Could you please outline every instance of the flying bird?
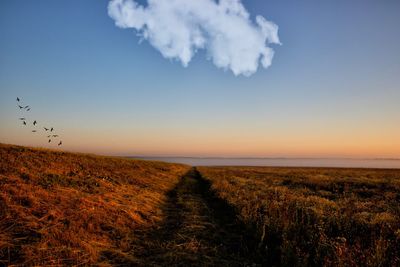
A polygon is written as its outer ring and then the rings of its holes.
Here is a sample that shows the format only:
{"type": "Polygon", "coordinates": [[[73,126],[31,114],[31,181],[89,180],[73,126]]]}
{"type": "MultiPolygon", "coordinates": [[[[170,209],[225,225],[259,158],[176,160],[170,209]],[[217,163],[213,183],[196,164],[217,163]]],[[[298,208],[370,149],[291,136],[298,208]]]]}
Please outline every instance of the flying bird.
{"type": "MultiPolygon", "coordinates": [[[[21,99],[18,97],[16,97],[16,100],[18,103],[17,105],[20,110],[23,109],[27,111],[30,111],[31,109],[29,105],[23,106],[22,107],[19,103],[21,103],[21,99]]],[[[59,137],[59,135],[55,134],[49,134],[51,135],[47,135],[48,141],[48,143],[51,143],[53,138],[59,137]]],[[[27,123],[27,122],[25,117],[20,117],[22,118],[18,118],[26,127],[27,123]]],[[[44,130],[47,131],[53,132],[54,131],[54,127],[49,128],[43,127],[44,130]]],[[[33,123],[34,127],[35,126],[38,124],[36,120],[34,120],[33,123]]],[[[61,140],[60,140],[58,144],[58,146],[61,146],[63,144],[61,140]]],[[[32,133],[36,133],[38,131],[36,130],[31,130],[32,133]]]]}

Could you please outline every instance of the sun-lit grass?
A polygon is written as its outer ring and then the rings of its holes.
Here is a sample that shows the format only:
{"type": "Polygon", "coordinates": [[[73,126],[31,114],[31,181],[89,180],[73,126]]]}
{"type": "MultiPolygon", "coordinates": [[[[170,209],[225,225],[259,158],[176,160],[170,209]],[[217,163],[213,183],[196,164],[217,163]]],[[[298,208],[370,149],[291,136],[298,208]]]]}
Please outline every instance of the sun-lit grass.
{"type": "Polygon", "coordinates": [[[236,208],[240,218],[259,241],[260,254],[269,265],[288,266],[400,266],[400,170],[301,168],[226,167],[199,167],[201,174],[212,183],[212,190],[220,197],[236,208]]]}
{"type": "Polygon", "coordinates": [[[77,265],[130,263],[134,264],[136,260],[134,254],[136,241],[135,230],[140,228],[142,231],[162,219],[160,205],[165,201],[166,195],[178,182],[180,177],[190,168],[185,165],[78,154],[59,152],[0,144],[0,264],[48,265],[53,264],[77,265]]]}
{"type": "Polygon", "coordinates": [[[216,255],[225,255],[229,262],[230,258],[222,244],[228,244],[241,252],[233,242],[235,235],[222,231],[235,223],[233,219],[237,215],[239,220],[235,227],[238,236],[243,234],[252,244],[241,244],[253,250],[248,252],[249,261],[261,262],[269,266],[400,266],[400,170],[305,168],[229,167],[198,167],[202,177],[192,174],[180,179],[190,168],[185,165],[60,152],[0,144],[0,265],[145,265],[152,262],[161,263],[167,259],[173,263],[196,262],[200,265],[207,260],[193,261],[200,253],[211,262],[218,262],[216,255]],[[222,213],[228,207],[233,209],[229,221],[216,219],[225,218],[222,213]],[[209,232],[196,230],[204,223],[210,227],[209,232]],[[232,235],[232,240],[223,240],[222,234],[227,238],[232,235]],[[219,209],[215,208],[215,203],[220,203],[219,209]],[[210,181],[212,194],[208,190],[210,181]]]}

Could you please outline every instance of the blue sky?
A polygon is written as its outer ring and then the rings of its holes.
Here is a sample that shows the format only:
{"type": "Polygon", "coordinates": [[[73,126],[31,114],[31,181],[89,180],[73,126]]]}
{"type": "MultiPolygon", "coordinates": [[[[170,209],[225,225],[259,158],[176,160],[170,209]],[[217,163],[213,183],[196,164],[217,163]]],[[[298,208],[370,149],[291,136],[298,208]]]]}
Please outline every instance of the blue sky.
{"type": "Polygon", "coordinates": [[[0,142],[36,146],[48,146],[45,139],[33,135],[19,124],[15,100],[17,95],[33,107],[31,116],[46,125],[54,125],[64,138],[65,149],[106,154],[215,156],[337,156],[400,157],[400,76],[400,54],[398,50],[400,39],[400,1],[393,1],[293,1],[242,1],[254,20],[255,15],[261,15],[279,25],[279,36],[282,46],[274,45],[275,55],[269,69],[261,68],[250,77],[238,76],[215,67],[202,52],[197,53],[186,68],[176,61],[166,59],[146,41],[140,42],[133,30],[117,28],[107,13],[107,1],[96,0],[53,1],[3,0],[0,6],[0,142]]]}

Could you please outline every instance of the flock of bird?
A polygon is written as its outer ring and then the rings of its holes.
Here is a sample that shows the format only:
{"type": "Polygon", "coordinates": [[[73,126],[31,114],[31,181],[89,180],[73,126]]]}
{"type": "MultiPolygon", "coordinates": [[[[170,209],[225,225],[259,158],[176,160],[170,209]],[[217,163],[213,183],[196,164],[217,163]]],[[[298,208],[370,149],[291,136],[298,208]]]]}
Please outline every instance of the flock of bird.
{"type": "MultiPolygon", "coordinates": [[[[57,133],[56,135],[53,127],[42,127],[44,131],[45,131],[47,135],[48,143],[51,143],[54,138],[58,138],[59,136],[57,133]]],[[[16,100],[18,104],[17,105],[20,110],[20,111],[29,112],[31,108],[30,107],[29,105],[24,106],[23,104],[22,106],[21,100],[18,96],[16,99],[16,100]]],[[[33,133],[35,133],[39,130],[36,130],[39,128],[38,124],[36,120],[33,120],[32,124],[34,128],[32,130],[33,133]]],[[[19,118],[19,120],[23,122],[21,123],[25,126],[28,126],[28,122],[26,118],[24,117],[19,118]]],[[[59,146],[63,145],[62,144],[62,140],[59,140],[58,145],[59,146]]]]}

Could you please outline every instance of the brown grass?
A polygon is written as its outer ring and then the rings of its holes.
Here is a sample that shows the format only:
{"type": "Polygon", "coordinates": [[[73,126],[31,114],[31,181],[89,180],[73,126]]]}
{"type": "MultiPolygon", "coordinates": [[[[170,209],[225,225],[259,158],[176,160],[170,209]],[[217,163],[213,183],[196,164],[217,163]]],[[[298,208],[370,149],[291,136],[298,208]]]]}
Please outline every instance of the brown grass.
{"type": "Polygon", "coordinates": [[[253,240],[249,239],[245,227],[236,220],[237,216],[232,208],[220,199],[216,198],[209,189],[210,184],[203,179],[194,168],[185,175],[174,189],[168,194],[169,198],[163,209],[166,215],[165,219],[151,231],[147,231],[147,235],[144,235],[143,253],[137,256],[142,259],[141,266],[254,266],[260,266],[259,261],[253,256],[253,240]]]}
{"type": "Polygon", "coordinates": [[[201,174],[185,165],[60,152],[0,144],[0,265],[92,265],[193,266],[400,266],[400,170],[306,168],[216,167],[198,167],[201,174]]]}
{"type": "Polygon", "coordinates": [[[161,204],[166,201],[166,192],[170,191],[178,182],[180,177],[190,169],[184,165],[77,154],[7,145],[0,144],[0,265],[85,265],[98,264],[102,265],[135,264],[137,260],[134,253],[137,242],[135,230],[150,227],[162,219],[161,204]]]}
{"type": "Polygon", "coordinates": [[[241,220],[247,225],[248,229],[259,241],[259,251],[265,264],[271,266],[400,266],[400,170],[301,168],[224,167],[200,167],[199,170],[204,178],[212,183],[211,189],[221,198],[236,209],[241,220]]]}

